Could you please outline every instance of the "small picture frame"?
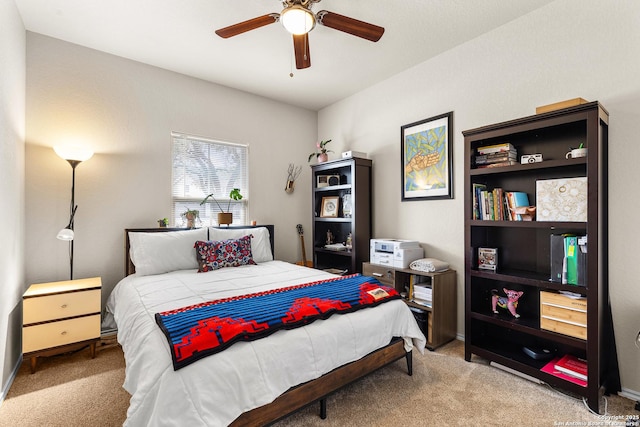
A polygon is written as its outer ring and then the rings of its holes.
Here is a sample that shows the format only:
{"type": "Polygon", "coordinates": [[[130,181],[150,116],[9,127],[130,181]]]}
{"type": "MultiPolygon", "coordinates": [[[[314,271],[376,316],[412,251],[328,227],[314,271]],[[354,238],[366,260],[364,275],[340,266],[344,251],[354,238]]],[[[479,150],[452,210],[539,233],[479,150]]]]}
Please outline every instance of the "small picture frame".
{"type": "Polygon", "coordinates": [[[498,252],[497,248],[480,247],[478,250],[478,268],[484,270],[496,271],[498,266],[498,252]]]}
{"type": "Polygon", "coordinates": [[[327,218],[334,218],[338,217],[339,197],[337,196],[327,196],[322,198],[322,203],[321,208],[320,217],[327,218]]]}

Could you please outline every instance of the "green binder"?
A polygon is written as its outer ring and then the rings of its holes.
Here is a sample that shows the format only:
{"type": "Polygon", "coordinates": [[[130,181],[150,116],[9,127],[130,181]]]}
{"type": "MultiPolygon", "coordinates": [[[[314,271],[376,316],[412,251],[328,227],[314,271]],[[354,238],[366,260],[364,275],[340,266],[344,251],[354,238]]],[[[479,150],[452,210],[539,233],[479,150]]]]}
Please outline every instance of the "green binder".
{"type": "Polygon", "coordinates": [[[564,240],[565,257],[566,267],[566,284],[577,285],[578,283],[578,236],[566,236],[564,240]]]}

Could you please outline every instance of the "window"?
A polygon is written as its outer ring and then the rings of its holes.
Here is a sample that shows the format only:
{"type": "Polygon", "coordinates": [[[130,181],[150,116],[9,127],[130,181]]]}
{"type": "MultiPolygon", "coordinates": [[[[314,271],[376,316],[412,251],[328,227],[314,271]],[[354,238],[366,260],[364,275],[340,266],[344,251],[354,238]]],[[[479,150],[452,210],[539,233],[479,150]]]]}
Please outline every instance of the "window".
{"type": "Polygon", "coordinates": [[[199,218],[196,222],[196,226],[218,225],[217,212],[233,212],[233,224],[238,225],[246,224],[249,191],[248,186],[248,145],[235,144],[211,140],[172,132],[172,223],[179,227],[186,226],[186,220],[181,214],[188,210],[199,210],[199,218]],[[234,188],[239,188],[243,198],[239,201],[230,200],[229,193],[234,188]],[[210,198],[206,204],[201,206],[200,203],[208,194],[212,194],[218,204],[210,198]]]}

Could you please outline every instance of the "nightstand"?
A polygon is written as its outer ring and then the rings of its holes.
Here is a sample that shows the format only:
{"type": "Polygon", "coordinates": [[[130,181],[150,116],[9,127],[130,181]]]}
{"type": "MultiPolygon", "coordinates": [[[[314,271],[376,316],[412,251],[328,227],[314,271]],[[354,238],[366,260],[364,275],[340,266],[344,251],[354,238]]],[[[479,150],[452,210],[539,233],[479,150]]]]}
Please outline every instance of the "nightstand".
{"type": "Polygon", "coordinates": [[[393,287],[399,292],[403,292],[410,287],[411,280],[417,280],[432,289],[432,301],[430,305],[425,305],[405,299],[405,303],[410,307],[417,321],[427,340],[426,348],[432,350],[452,340],[456,337],[457,324],[456,271],[451,269],[441,272],[423,272],[415,270],[400,268],[396,268],[364,262],[363,267],[363,275],[377,278],[381,283],[393,287]]]}
{"type": "Polygon", "coordinates": [[[38,356],[49,356],[62,353],[89,345],[91,358],[95,358],[96,344],[100,340],[101,306],[101,277],[83,279],[37,284],[31,285],[23,295],[23,358],[31,358],[31,372],[35,373],[38,356]]]}

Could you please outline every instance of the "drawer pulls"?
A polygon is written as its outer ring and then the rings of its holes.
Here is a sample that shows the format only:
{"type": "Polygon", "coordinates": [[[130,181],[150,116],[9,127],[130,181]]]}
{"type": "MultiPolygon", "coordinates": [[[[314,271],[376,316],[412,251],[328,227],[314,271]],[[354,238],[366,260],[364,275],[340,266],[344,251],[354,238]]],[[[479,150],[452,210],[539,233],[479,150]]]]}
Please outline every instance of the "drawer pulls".
{"type": "Polygon", "coordinates": [[[61,335],[63,335],[63,336],[67,334],[67,331],[63,331],[62,330],[61,335]]]}
{"type": "Polygon", "coordinates": [[[65,304],[61,305],[62,310],[63,309],[66,309],[67,308],[67,304],[65,304]]]}

